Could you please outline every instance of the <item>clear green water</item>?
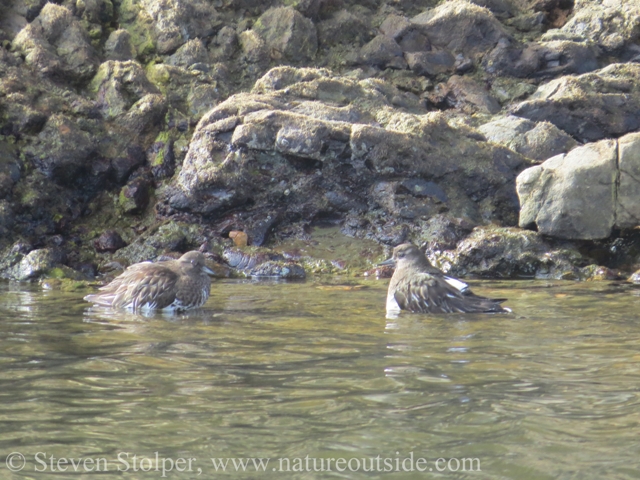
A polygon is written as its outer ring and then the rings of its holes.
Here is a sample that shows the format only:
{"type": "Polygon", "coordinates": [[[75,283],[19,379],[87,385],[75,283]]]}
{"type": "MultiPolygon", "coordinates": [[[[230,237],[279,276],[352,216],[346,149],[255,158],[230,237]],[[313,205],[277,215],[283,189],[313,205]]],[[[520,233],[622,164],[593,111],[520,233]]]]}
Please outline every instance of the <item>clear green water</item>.
{"type": "MultiPolygon", "coordinates": [[[[227,280],[215,282],[206,308],[186,316],[144,318],[118,312],[91,312],[79,293],[41,291],[37,286],[0,284],[0,478],[162,478],[162,459],[186,459],[163,478],[317,478],[592,479],[640,478],[640,289],[603,283],[488,282],[472,283],[478,293],[508,297],[515,314],[491,316],[446,316],[402,315],[396,320],[385,319],[384,304],[387,281],[362,281],[363,288],[343,288],[337,278],[291,284],[227,280]],[[210,459],[270,457],[266,472],[256,472],[252,465],[243,474],[228,461],[226,476],[216,470],[210,459]],[[12,452],[22,452],[27,464],[19,473],[11,473],[4,462],[12,452]],[[424,472],[401,470],[412,452],[414,460],[425,457],[424,472]],[[437,458],[459,459],[458,472],[436,470],[447,466],[437,458]],[[400,472],[364,472],[363,468],[389,469],[389,465],[400,472]],[[463,459],[479,459],[468,467],[477,471],[463,471],[463,459]],[[155,451],[161,461],[156,472],[155,451]],[[73,473],[72,458],[80,473],[73,473]]],[[[19,467],[19,458],[11,457],[8,462],[19,467]]]]}

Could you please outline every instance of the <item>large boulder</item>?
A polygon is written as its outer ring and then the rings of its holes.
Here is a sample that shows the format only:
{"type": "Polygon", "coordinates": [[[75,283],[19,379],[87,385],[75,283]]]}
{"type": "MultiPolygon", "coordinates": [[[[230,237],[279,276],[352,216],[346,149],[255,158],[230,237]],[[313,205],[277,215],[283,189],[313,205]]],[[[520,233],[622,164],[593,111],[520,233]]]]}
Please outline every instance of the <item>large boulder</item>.
{"type": "Polygon", "coordinates": [[[581,142],[595,141],[608,137],[618,137],[627,133],[640,129],[640,63],[612,64],[600,70],[577,76],[565,76],[551,81],[539,87],[535,94],[512,109],[514,115],[527,118],[536,122],[549,121],[581,142]]]}
{"type": "Polygon", "coordinates": [[[619,157],[618,161],[619,171],[619,182],[617,194],[616,217],[616,226],[620,228],[632,228],[640,225],[640,133],[632,133],[618,139],[618,147],[619,157]]]}
{"type": "Polygon", "coordinates": [[[173,184],[162,193],[158,211],[166,215],[186,212],[206,217],[212,222],[220,222],[220,229],[264,230],[298,222],[305,225],[325,219],[337,220],[372,208],[398,219],[418,221],[443,212],[470,218],[503,221],[517,204],[513,183],[515,176],[527,163],[523,157],[505,148],[486,142],[475,129],[450,127],[442,114],[425,112],[411,97],[380,81],[360,81],[333,76],[326,70],[280,67],[272,70],[256,83],[252,93],[235,95],[206,114],[198,124],[182,167],[173,184]],[[224,220],[226,213],[234,209],[246,213],[232,221],[224,220]],[[270,217],[267,227],[260,226],[270,217]]]}
{"type": "Polygon", "coordinates": [[[555,237],[569,239],[601,239],[609,237],[615,222],[616,205],[617,151],[617,142],[613,140],[604,140],[577,148],[566,154],[561,154],[551,158],[540,165],[532,167],[522,172],[517,179],[516,186],[521,205],[519,225],[524,228],[536,225],[539,232],[555,237]]]}

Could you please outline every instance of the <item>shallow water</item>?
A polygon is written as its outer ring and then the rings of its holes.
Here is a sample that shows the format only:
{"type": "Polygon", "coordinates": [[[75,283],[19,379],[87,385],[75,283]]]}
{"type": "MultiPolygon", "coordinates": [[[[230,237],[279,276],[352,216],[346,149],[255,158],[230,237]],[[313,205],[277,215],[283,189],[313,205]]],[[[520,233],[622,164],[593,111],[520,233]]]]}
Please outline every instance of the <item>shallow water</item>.
{"type": "Polygon", "coordinates": [[[221,476],[220,462],[233,458],[226,463],[226,478],[307,478],[604,479],[639,478],[640,290],[630,286],[601,283],[535,282],[471,282],[476,293],[508,298],[514,315],[403,315],[393,320],[385,319],[384,302],[387,281],[317,278],[299,284],[229,280],[214,282],[211,298],[202,310],[183,316],[140,317],[124,313],[91,310],[78,293],[40,290],[37,286],[0,284],[0,478],[93,478],[97,469],[102,479],[151,478],[165,478],[211,478],[221,476]],[[270,458],[264,472],[257,472],[251,462],[244,473],[236,458],[270,458]],[[27,463],[21,471],[11,474],[5,462],[17,470],[22,458],[12,452],[21,452],[27,463]]]}

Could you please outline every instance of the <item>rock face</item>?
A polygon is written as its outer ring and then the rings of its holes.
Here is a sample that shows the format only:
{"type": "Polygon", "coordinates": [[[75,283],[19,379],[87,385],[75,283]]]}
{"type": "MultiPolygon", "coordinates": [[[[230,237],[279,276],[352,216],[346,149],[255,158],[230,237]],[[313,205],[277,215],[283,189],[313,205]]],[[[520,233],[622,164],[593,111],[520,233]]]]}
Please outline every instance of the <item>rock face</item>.
{"type": "Polygon", "coordinates": [[[328,71],[282,67],[271,71],[256,83],[252,93],[234,96],[205,115],[198,125],[182,168],[175,182],[162,194],[164,214],[187,212],[212,219],[221,218],[232,209],[247,211],[245,225],[233,225],[233,229],[251,231],[264,218],[270,217],[276,225],[309,224],[327,219],[337,220],[378,208],[395,220],[428,218],[435,213],[448,212],[480,221],[484,213],[497,222],[515,206],[509,185],[527,161],[517,153],[483,142],[474,131],[459,130],[447,124],[443,117],[437,114],[417,115],[406,111],[412,99],[380,83],[367,81],[359,82],[331,75],[328,71]],[[403,110],[393,104],[408,105],[403,110]]]}
{"type": "Polygon", "coordinates": [[[582,142],[594,141],[607,137],[616,137],[640,129],[640,64],[631,63],[627,64],[614,64],[598,71],[577,76],[562,77],[542,85],[532,97],[511,109],[514,115],[527,118],[536,122],[549,121],[582,142]]]}
{"type": "MultiPolygon", "coordinates": [[[[640,131],[640,7],[638,0],[346,0],[59,0],[0,0],[0,277],[37,279],[50,267],[63,275],[69,267],[85,272],[96,272],[99,263],[140,261],[189,248],[221,253],[231,231],[240,231],[252,246],[306,238],[314,225],[337,225],[345,235],[391,245],[410,240],[446,254],[452,268],[484,275],[544,275],[543,249],[559,247],[551,236],[581,240],[620,234],[622,239],[609,250],[610,267],[640,263],[630,235],[639,224],[638,135],[640,131]],[[467,255],[462,244],[497,255],[467,255]],[[519,222],[540,232],[493,229],[516,226],[519,222]],[[527,242],[536,245],[535,259],[522,254],[527,242]],[[41,252],[25,263],[21,274],[15,269],[33,251],[41,252]],[[516,193],[516,175],[540,161],[546,162],[522,173],[516,193]],[[42,252],[60,252],[51,263],[42,252]]],[[[574,255],[557,254],[549,268],[558,277],[572,262],[580,268],[593,261],[574,255]]],[[[603,251],[605,242],[591,242],[603,251]]]]}
{"type": "Polygon", "coordinates": [[[612,228],[616,222],[617,141],[603,139],[602,141],[579,147],[566,154],[562,154],[549,159],[542,164],[523,171],[517,178],[517,189],[521,204],[520,219],[519,223],[521,227],[528,227],[535,224],[541,233],[555,237],[570,239],[600,239],[609,237],[612,228]]]}

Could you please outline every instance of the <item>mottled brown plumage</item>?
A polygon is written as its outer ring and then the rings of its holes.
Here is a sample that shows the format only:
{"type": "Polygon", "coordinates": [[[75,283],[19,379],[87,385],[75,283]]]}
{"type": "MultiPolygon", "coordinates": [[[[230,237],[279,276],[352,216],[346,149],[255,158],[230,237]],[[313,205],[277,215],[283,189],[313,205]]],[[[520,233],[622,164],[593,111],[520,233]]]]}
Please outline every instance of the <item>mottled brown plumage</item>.
{"type": "Polygon", "coordinates": [[[391,313],[401,310],[424,313],[505,313],[511,311],[499,305],[506,299],[491,299],[473,294],[466,283],[451,277],[447,276],[431,264],[424,254],[414,245],[407,243],[398,246],[394,249],[392,258],[382,263],[388,265],[396,265],[395,270],[389,285],[387,299],[387,311],[391,313]]]}
{"type": "Polygon", "coordinates": [[[107,285],[100,288],[100,293],[84,296],[85,300],[100,306],[137,311],[162,310],[169,311],[186,310],[202,306],[209,297],[210,287],[210,279],[208,275],[215,273],[205,266],[205,259],[201,252],[191,251],[176,260],[169,260],[155,263],[149,262],[138,263],[130,266],[120,275],[107,285]]]}

